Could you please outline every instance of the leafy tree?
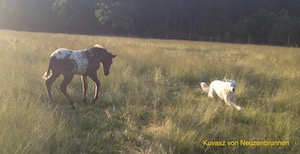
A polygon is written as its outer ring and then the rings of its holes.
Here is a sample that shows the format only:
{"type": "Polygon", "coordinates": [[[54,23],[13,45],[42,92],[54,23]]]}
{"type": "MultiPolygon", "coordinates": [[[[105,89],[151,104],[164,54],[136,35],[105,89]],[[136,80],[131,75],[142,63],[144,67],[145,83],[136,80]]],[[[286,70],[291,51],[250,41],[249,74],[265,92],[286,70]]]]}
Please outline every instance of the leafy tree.
{"type": "Polygon", "coordinates": [[[226,36],[226,40],[233,41],[246,41],[250,35],[253,43],[286,44],[288,37],[291,43],[299,43],[300,35],[300,5],[299,0],[216,0],[0,0],[0,28],[7,28],[20,30],[41,31],[51,31],[75,33],[87,33],[91,34],[112,33],[118,35],[137,35],[141,37],[192,39],[212,40],[208,38],[226,36]]]}
{"type": "Polygon", "coordinates": [[[270,34],[270,41],[276,44],[284,45],[292,43],[296,44],[300,43],[300,42],[290,42],[291,39],[295,40],[298,37],[299,40],[300,24],[299,20],[300,21],[298,17],[293,17],[289,15],[287,11],[282,11],[275,25],[270,34]]]}
{"type": "Polygon", "coordinates": [[[273,26],[275,23],[277,19],[277,15],[273,12],[268,10],[262,9],[259,10],[248,17],[243,17],[239,20],[238,24],[236,24],[234,29],[233,30],[235,37],[240,38],[246,38],[249,36],[255,40],[261,42],[268,39],[268,37],[273,28],[273,26]]]}
{"type": "Polygon", "coordinates": [[[64,24],[64,28],[66,32],[77,33],[93,33],[97,32],[97,27],[98,27],[97,23],[97,19],[95,16],[94,12],[97,6],[97,0],[87,0],[89,1],[83,0],[55,0],[53,4],[52,8],[57,14],[61,19],[62,23],[64,24]]]}
{"type": "Polygon", "coordinates": [[[108,23],[112,25],[114,27],[123,29],[128,32],[135,32],[134,23],[135,25],[135,18],[138,14],[138,1],[136,0],[101,0],[98,4],[98,8],[95,12],[96,17],[97,17],[99,22],[103,25],[108,23]]]}

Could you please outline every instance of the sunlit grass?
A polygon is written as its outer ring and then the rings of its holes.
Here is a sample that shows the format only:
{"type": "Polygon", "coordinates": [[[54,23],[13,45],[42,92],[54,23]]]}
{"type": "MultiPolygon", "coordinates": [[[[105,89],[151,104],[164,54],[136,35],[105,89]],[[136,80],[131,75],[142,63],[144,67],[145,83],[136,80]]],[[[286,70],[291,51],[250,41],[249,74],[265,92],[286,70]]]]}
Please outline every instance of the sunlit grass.
{"type": "MultiPolygon", "coordinates": [[[[0,31],[0,88],[0,124],[0,153],[205,153],[294,153],[300,150],[299,141],[300,132],[299,128],[300,88],[300,60],[299,49],[279,47],[182,41],[93,36],[0,31]],[[84,105],[81,100],[81,82],[79,77],[75,77],[67,89],[76,102],[78,108],[74,111],[70,109],[67,102],[58,87],[61,78],[55,82],[53,88],[54,102],[50,108],[47,103],[47,95],[44,82],[41,77],[47,68],[49,55],[57,48],[64,47],[72,49],[85,49],[95,44],[100,44],[117,55],[111,68],[111,74],[105,78],[101,68],[98,72],[101,80],[101,88],[100,101],[93,105],[84,105]],[[235,79],[238,85],[237,92],[237,103],[245,109],[239,111],[226,106],[218,100],[211,100],[200,90],[199,85],[200,81],[210,82],[216,79],[221,79],[225,77],[235,79]],[[247,147],[243,146],[207,147],[202,144],[203,139],[214,141],[264,140],[273,141],[289,141],[289,146],[281,147],[247,147]]],[[[89,79],[88,99],[92,98],[94,85],[89,79]]]]}

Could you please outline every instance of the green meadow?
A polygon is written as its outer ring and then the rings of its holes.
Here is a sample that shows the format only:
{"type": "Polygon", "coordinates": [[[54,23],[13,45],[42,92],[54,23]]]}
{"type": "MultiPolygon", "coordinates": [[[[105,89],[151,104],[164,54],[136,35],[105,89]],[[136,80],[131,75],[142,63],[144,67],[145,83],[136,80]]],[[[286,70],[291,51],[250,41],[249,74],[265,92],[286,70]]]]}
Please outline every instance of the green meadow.
{"type": "MultiPolygon", "coordinates": [[[[117,37],[21,32],[0,30],[0,154],[21,153],[127,153],[153,154],[164,153],[170,154],[177,153],[231,153],[235,154],[270,153],[296,153],[300,151],[300,49],[295,48],[188,41],[145,39],[117,37]],[[46,88],[42,77],[48,66],[49,55],[57,48],[84,49],[95,44],[100,44],[118,56],[114,59],[109,76],[104,76],[102,67],[97,71],[101,82],[101,91],[100,98],[94,105],[85,105],[82,101],[80,76],[75,76],[68,88],[68,92],[76,102],[76,109],[72,110],[58,87],[62,80],[62,76],[55,82],[52,88],[54,99],[53,104],[48,105],[46,88]],[[210,99],[201,90],[199,85],[201,81],[210,82],[216,79],[222,79],[225,77],[237,80],[237,103],[244,108],[240,111],[225,105],[222,101],[210,99]],[[269,144],[258,145],[264,141],[269,144]]],[[[89,80],[88,98],[90,102],[93,96],[94,84],[89,80]]]]}

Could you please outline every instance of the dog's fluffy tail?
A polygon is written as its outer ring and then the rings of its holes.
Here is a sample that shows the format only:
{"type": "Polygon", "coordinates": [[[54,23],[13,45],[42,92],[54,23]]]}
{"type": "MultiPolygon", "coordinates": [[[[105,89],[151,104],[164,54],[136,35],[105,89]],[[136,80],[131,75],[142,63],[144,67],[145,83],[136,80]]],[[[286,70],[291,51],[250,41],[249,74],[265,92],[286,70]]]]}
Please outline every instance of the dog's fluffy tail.
{"type": "Polygon", "coordinates": [[[203,91],[207,93],[209,92],[209,84],[208,86],[205,82],[201,82],[200,85],[203,91]]]}

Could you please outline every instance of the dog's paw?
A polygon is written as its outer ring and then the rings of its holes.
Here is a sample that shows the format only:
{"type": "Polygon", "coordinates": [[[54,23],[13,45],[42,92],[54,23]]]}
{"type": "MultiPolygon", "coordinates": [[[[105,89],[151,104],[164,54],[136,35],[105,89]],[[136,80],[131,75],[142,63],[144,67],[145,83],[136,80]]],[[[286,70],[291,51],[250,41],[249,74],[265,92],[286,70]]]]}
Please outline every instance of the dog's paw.
{"type": "Polygon", "coordinates": [[[235,106],[236,109],[240,111],[242,108],[243,107],[237,106],[235,106]]]}

